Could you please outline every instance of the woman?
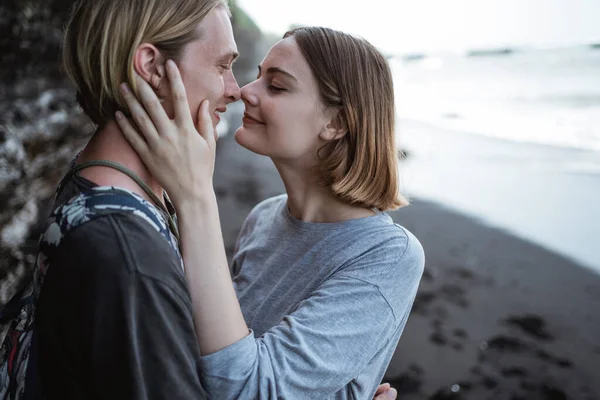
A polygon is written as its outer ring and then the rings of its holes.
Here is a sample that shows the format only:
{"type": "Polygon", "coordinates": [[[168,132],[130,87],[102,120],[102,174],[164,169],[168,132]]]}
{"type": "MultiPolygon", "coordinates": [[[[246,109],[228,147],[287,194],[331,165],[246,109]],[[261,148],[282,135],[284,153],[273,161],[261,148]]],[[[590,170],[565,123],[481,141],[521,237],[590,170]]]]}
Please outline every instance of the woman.
{"type": "Polygon", "coordinates": [[[424,266],[423,250],[417,239],[403,227],[396,225],[384,211],[407,204],[397,191],[397,163],[394,136],[394,99],[391,72],[383,56],[370,43],[327,28],[300,28],[289,32],[271,49],[259,67],[257,80],[242,88],[242,99],[246,108],[242,126],[236,131],[235,140],[250,151],[271,157],[284,183],[287,193],[264,201],[253,209],[242,226],[233,260],[233,284],[226,261],[212,181],[215,140],[206,100],[202,105],[198,136],[193,125],[180,76],[173,61],[166,64],[176,104],[176,120],[170,121],[150,87],[138,80],[140,98],[148,111],[148,115],[129,90],[122,91],[134,120],[140,121],[141,136],[120,112],[115,115],[122,132],[172,198],[179,215],[182,252],[194,307],[194,317],[207,392],[219,398],[371,398],[387,367],[410,312],[424,266]]]}

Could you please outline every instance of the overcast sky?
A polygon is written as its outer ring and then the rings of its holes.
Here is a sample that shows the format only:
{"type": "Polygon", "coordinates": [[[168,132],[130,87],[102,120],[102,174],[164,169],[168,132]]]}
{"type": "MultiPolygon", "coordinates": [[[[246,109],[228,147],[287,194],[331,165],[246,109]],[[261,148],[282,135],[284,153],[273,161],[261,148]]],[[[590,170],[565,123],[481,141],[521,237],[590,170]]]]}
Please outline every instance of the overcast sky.
{"type": "Polygon", "coordinates": [[[456,51],[473,48],[520,45],[549,46],[600,42],[600,0],[379,0],[375,1],[341,0],[238,0],[238,4],[250,15],[263,31],[281,34],[292,24],[315,25],[326,26],[363,36],[384,51],[394,53],[447,50],[456,51]]]}

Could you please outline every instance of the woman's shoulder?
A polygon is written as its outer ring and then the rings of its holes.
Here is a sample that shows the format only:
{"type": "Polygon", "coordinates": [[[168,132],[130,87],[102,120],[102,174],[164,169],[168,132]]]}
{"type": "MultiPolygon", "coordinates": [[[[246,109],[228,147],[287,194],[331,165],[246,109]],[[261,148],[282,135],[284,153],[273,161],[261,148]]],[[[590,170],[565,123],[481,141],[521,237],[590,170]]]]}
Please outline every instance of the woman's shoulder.
{"type": "Polygon", "coordinates": [[[373,218],[370,224],[364,226],[362,230],[357,232],[361,238],[357,238],[376,253],[381,252],[393,254],[396,259],[407,257],[423,255],[423,248],[420,242],[414,234],[408,229],[393,220],[391,216],[386,213],[381,213],[375,218],[373,218]]]}
{"type": "Polygon", "coordinates": [[[275,211],[280,209],[287,200],[287,195],[283,194],[268,198],[262,201],[252,208],[250,212],[247,217],[247,220],[255,220],[259,218],[264,215],[272,215],[275,211]]]}
{"type": "Polygon", "coordinates": [[[425,263],[425,255],[423,247],[421,243],[415,235],[406,228],[398,224],[394,224],[399,231],[403,232],[399,235],[402,239],[399,249],[400,255],[397,266],[402,267],[408,272],[409,271],[420,278],[423,272],[425,263]]]}
{"type": "Polygon", "coordinates": [[[280,195],[274,196],[266,199],[257,204],[250,213],[257,213],[265,211],[272,211],[273,209],[281,207],[281,205],[287,201],[287,196],[285,193],[280,195]]]}
{"type": "Polygon", "coordinates": [[[374,227],[362,233],[360,237],[354,242],[354,246],[361,246],[360,255],[350,261],[344,270],[343,274],[355,274],[369,282],[378,286],[385,282],[391,282],[399,280],[420,280],[424,269],[425,257],[423,247],[415,235],[406,228],[392,220],[389,216],[385,215],[383,219],[374,227]]]}
{"type": "Polygon", "coordinates": [[[400,259],[415,258],[420,259],[424,262],[424,251],[422,245],[416,236],[406,228],[397,223],[393,223],[391,238],[389,245],[395,248],[400,255],[400,259]]]}
{"type": "Polygon", "coordinates": [[[272,220],[274,215],[276,215],[277,211],[281,209],[287,200],[287,196],[284,194],[265,199],[255,206],[254,206],[245,219],[242,228],[242,233],[246,234],[256,229],[258,224],[265,223],[263,222],[272,220]]]}

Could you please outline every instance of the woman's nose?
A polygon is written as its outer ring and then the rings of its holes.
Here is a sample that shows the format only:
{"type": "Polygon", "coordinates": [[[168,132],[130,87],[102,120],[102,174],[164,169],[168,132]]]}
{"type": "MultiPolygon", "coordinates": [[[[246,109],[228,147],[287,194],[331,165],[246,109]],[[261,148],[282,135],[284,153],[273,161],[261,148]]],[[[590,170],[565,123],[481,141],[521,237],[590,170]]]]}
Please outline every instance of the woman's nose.
{"type": "Polygon", "coordinates": [[[259,101],[258,97],[256,93],[255,86],[256,81],[255,81],[248,84],[241,88],[241,97],[243,102],[252,106],[257,106],[259,102],[259,101]]]}

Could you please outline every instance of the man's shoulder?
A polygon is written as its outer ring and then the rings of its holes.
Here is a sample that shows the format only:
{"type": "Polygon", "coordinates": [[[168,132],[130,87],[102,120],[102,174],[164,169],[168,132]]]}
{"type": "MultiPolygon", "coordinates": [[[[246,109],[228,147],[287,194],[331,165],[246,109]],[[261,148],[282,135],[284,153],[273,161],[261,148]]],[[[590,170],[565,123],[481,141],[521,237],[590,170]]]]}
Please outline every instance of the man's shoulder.
{"type": "Polygon", "coordinates": [[[45,230],[40,239],[40,254],[47,265],[52,265],[54,269],[59,265],[68,269],[74,268],[85,274],[90,273],[107,275],[134,273],[166,282],[174,279],[178,281],[183,272],[181,258],[177,249],[171,242],[168,229],[160,215],[154,215],[152,210],[141,197],[132,195],[126,191],[108,189],[83,192],[57,208],[52,214],[45,230]]]}
{"type": "MultiPolygon", "coordinates": [[[[129,191],[113,187],[95,187],[80,193],[54,209],[47,221],[45,230],[41,238],[41,243],[56,247],[66,235],[75,229],[94,221],[110,215],[119,218],[127,216],[134,216],[141,219],[153,229],[167,238],[169,237],[168,228],[163,218],[157,209],[141,197],[129,191]]],[[[105,224],[97,223],[87,227],[100,227],[105,224]]]]}

